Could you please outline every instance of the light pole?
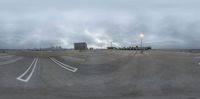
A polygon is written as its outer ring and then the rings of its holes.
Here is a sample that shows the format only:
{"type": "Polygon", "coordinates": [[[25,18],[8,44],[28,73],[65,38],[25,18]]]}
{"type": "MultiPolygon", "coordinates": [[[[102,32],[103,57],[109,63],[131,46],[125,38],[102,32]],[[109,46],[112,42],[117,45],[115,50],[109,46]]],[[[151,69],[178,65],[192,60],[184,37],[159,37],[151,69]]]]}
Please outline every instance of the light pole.
{"type": "Polygon", "coordinates": [[[143,33],[140,34],[141,44],[141,49],[142,47],[144,35],[143,33]]]}

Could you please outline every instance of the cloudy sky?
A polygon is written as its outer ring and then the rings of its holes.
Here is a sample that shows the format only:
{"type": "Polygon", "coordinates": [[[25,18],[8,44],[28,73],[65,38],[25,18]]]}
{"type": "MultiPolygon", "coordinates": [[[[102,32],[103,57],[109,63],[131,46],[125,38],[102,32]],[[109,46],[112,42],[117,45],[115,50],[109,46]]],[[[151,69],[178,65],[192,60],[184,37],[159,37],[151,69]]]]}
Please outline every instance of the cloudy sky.
{"type": "Polygon", "coordinates": [[[109,46],[112,41],[114,46],[119,47],[125,46],[138,45],[140,41],[139,34],[143,32],[145,36],[143,40],[145,46],[151,46],[154,48],[200,48],[200,15],[199,11],[200,7],[200,0],[0,0],[0,48],[31,48],[48,47],[57,45],[61,45],[66,48],[72,48],[74,42],[87,42],[90,47],[104,47],[109,46]]]}

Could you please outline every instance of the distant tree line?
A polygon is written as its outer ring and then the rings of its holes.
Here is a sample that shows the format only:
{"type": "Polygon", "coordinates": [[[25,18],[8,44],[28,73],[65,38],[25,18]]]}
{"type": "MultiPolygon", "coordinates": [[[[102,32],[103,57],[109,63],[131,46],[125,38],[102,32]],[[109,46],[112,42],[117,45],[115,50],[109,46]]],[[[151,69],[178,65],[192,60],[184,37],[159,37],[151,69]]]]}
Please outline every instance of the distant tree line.
{"type": "Polygon", "coordinates": [[[107,47],[107,49],[120,50],[149,50],[153,49],[149,46],[150,47],[141,47],[135,46],[137,47],[117,47],[119,48],[115,47],[107,47]]]}

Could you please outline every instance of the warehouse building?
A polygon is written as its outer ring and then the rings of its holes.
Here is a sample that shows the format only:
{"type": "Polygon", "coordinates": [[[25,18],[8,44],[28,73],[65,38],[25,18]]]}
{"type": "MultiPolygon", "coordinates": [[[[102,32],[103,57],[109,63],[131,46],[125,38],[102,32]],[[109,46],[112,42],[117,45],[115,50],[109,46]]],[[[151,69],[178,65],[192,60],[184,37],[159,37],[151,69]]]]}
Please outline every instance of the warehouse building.
{"type": "Polygon", "coordinates": [[[85,42],[80,42],[78,43],[74,43],[74,49],[77,50],[87,50],[88,48],[87,47],[87,43],[85,42]]]}

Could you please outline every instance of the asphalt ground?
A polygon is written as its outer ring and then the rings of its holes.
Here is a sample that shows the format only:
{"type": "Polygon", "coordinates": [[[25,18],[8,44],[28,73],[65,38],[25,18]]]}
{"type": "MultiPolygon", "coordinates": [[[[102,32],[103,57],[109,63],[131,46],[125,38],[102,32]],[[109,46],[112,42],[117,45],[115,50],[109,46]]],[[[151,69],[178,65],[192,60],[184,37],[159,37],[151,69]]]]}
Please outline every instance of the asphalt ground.
{"type": "Polygon", "coordinates": [[[0,56],[0,99],[117,99],[181,99],[199,99],[200,87],[200,63],[200,53],[194,53],[170,51],[146,51],[143,53],[136,51],[126,51],[92,50],[94,51],[73,52],[73,54],[69,54],[62,56],[49,56],[45,53],[45,57],[25,55],[6,55],[0,56]]]}

